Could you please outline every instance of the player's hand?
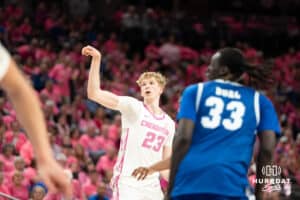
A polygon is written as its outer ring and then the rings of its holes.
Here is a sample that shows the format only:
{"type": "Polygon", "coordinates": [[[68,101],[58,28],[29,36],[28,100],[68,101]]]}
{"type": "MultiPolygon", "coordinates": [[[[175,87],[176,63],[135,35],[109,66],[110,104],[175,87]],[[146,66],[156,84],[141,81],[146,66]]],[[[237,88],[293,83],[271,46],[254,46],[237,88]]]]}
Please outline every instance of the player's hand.
{"type": "Polygon", "coordinates": [[[38,165],[38,171],[39,175],[51,192],[56,193],[60,193],[64,194],[66,200],[70,200],[72,197],[72,190],[71,181],[63,169],[54,159],[50,158],[49,159],[41,161],[37,161],[38,165]]]}
{"type": "Polygon", "coordinates": [[[133,171],[132,176],[134,176],[134,177],[138,179],[136,180],[143,180],[149,175],[153,174],[155,172],[150,166],[149,168],[145,167],[139,167],[137,168],[133,171]]]}
{"type": "Polygon", "coordinates": [[[82,55],[87,56],[91,56],[96,58],[100,58],[101,57],[101,53],[95,48],[89,45],[88,45],[84,47],[83,47],[81,51],[82,55]]]}

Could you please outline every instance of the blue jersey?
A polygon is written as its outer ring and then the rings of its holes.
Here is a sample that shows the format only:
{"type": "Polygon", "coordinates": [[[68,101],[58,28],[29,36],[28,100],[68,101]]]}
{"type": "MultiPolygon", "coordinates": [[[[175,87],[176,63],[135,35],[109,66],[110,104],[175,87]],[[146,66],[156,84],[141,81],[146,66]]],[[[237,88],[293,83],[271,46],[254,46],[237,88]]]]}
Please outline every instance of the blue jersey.
{"type": "Polygon", "coordinates": [[[271,102],[263,95],[251,88],[232,82],[220,80],[210,81],[210,82],[195,84],[188,87],[184,90],[181,100],[179,112],[177,116],[178,120],[183,119],[189,119],[193,121],[195,125],[191,145],[186,155],[180,164],[176,175],[174,185],[171,196],[175,197],[180,195],[193,194],[213,194],[237,197],[245,197],[245,191],[248,185],[247,174],[252,156],[256,134],[262,131],[271,130],[278,134],[280,133],[280,127],[276,112],[271,102]]]}

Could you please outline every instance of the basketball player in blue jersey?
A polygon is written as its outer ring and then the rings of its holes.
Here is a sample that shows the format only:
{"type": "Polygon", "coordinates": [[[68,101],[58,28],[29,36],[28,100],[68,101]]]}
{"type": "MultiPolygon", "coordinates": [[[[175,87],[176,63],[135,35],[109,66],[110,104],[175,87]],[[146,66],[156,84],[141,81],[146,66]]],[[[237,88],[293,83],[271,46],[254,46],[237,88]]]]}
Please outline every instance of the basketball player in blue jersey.
{"type": "MultiPolygon", "coordinates": [[[[261,170],[263,166],[272,164],[274,150],[276,143],[276,135],[280,133],[280,127],[275,110],[270,100],[262,94],[255,90],[265,86],[270,83],[269,77],[271,73],[270,68],[266,67],[262,68],[248,64],[239,50],[232,48],[224,48],[213,56],[207,72],[208,82],[191,85],[184,90],[181,100],[179,112],[177,117],[179,121],[177,133],[174,139],[172,158],[149,168],[141,167],[135,170],[133,175],[140,179],[153,172],[162,170],[171,165],[171,171],[167,199],[178,200],[243,200],[247,199],[245,192],[248,186],[247,174],[252,156],[256,134],[261,142],[257,162],[257,179],[265,178],[261,170]],[[240,84],[245,74],[249,77],[248,86],[240,84]]],[[[256,183],[256,200],[263,199],[262,184],[256,183]]]]}

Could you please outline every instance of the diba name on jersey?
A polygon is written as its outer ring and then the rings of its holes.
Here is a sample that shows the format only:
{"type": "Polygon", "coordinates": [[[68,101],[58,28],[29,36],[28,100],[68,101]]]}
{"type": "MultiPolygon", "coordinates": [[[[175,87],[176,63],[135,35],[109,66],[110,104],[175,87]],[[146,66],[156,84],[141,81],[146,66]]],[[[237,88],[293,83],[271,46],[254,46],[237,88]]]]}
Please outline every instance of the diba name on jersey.
{"type": "Polygon", "coordinates": [[[221,87],[216,87],[215,94],[218,96],[220,96],[232,99],[240,99],[241,97],[240,93],[239,92],[239,91],[227,89],[219,88],[221,87]]]}

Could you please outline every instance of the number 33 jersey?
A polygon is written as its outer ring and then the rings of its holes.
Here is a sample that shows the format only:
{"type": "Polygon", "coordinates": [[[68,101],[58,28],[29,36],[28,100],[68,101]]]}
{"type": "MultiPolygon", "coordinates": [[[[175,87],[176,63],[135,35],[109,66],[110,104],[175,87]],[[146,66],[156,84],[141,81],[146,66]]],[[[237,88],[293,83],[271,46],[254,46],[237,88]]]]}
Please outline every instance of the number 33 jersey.
{"type": "MultiPolygon", "coordinates": [[[[168,115],[164,113],[160,116],[156,116],[150,112],[146,105],[134,98],[125,96],[119,98],[119,104],[117,109],[121,111],[122,125],[121,141],[117,161],[114,170],[113,181],[118,182],[118,181],[127,182],[124,184],[136,184],[141,185],[142,183],[131,176],[134,169],[141,166],[149,166],[163,159],[163,150],[165,146],[171,147],[172,145],[175,129],[175,123],[168,115]]],[[[150,180],[158,179],[158,172],[146,178],[150,180]]],[[[147,180],[142,181],[146,184],[147,180]]]]}
{"type": "Polygon", "coordinates": [[[222,80],[213,81],[192,85],[186,88],[181,99],[179,112],[177,116],[178,120],[183,119],[188,119],[193,121],[195,125],[191,146],[186,156],[182,161],[179,167],[175,180],[175,187],[173,191],[174,196],[186,193],[209,193],[222,194],[228,196],[244,196],[244,190],[248,184],[247,177],[248,166],[251,160],[256,134],[266,130],[270,130],[279,134],[280,130],[278,119],[274,108],[271,102],[263,95],[251,88],[235,83],[222,80]]]}

